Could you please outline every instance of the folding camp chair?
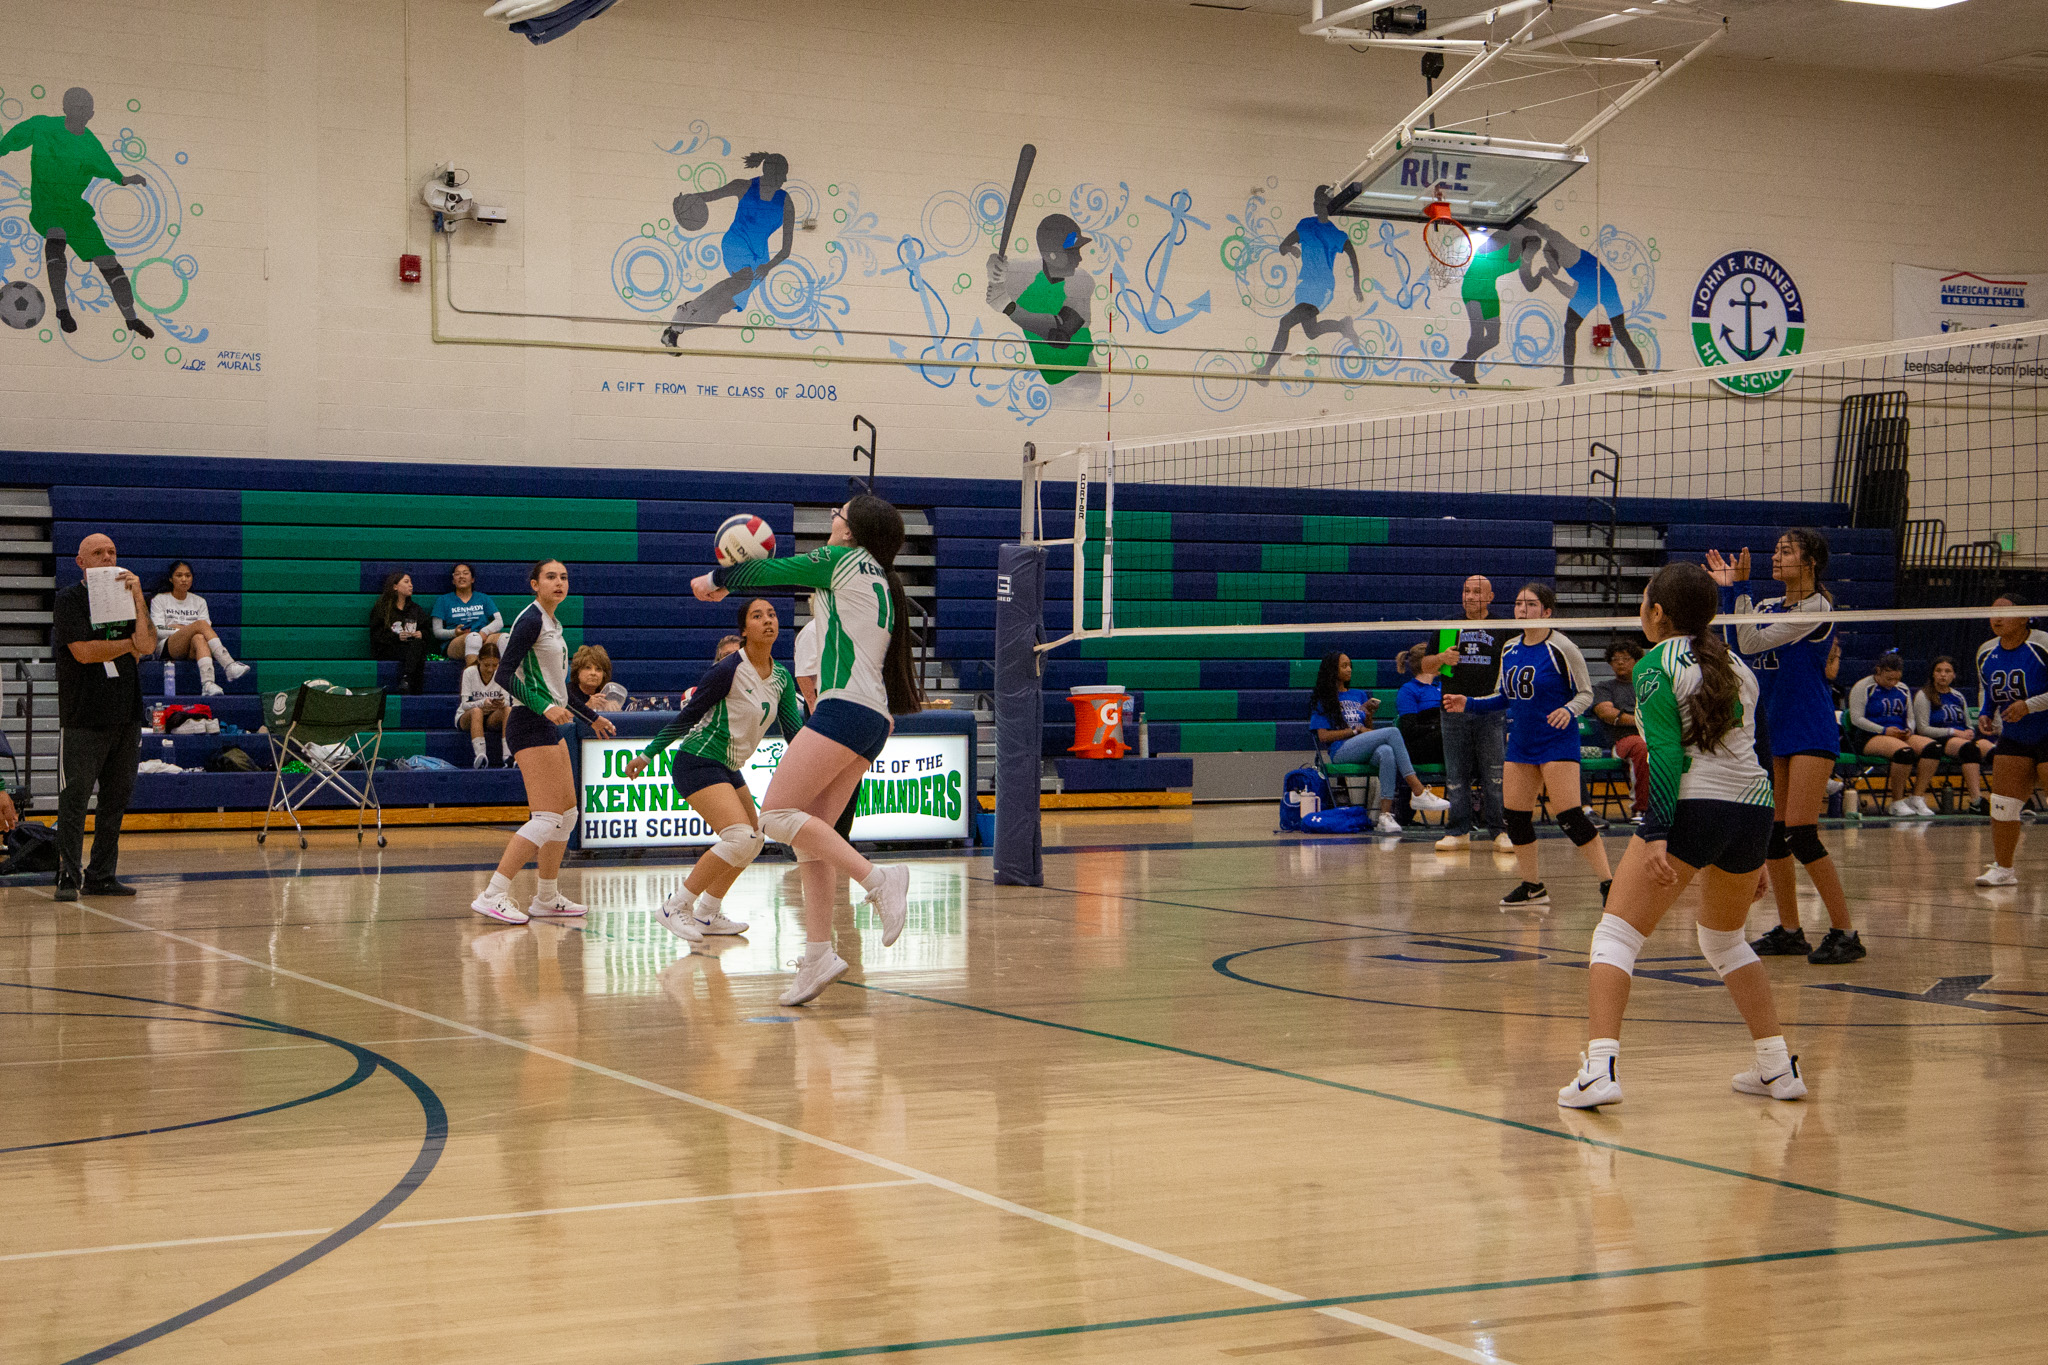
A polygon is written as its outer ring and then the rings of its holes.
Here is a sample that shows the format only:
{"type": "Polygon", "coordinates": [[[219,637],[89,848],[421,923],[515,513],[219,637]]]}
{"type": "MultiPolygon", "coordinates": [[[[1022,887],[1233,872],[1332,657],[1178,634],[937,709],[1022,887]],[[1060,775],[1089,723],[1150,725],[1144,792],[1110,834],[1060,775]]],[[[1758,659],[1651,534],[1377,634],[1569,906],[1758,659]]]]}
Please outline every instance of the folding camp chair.
{"type": "Polygon", "coordinates": [[[385,709],[384,688],[346,694],[303,685],[293,691],[266,695],[263,703],[276,775],[258,844],[266,841],[272,813],[281,811],[291,816],[302,850],[308,844],[297,814],[314,795],[329,789],[357,806],[357,842],[362,841],[364,813],[375,812],[378,847],[386,846],[375,782],[375,767],[381,747],[385,709]],[[306,766],[303,773],[286,773],[286,765],[294,760],[306,766]],[[361,763],[360,776],[345,771],[350,763],[361,763]]]}

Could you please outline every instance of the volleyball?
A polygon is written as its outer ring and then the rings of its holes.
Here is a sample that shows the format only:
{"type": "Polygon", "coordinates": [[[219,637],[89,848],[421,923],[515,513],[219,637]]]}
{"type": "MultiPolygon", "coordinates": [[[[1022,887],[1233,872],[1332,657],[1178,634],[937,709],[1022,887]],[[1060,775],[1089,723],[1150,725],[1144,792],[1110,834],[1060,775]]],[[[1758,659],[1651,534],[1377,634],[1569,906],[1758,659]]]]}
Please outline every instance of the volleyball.
{"type": "Polygon", "coordinates": [[[673,205],[677,225],[685,231],[695,231],[703,228],[708,220],[708,207],[700,194],[686,193],[677,196],[673,205]]]}
{"type": "Polygon", "coordinates": [[[715,552],[717,563],[722,567],[729,567],[748,560],[773,557],[777,541],[771,527],[761,518],[753,514],[741,513],[727,518],[716,531],[715,552]]]}
{"type": "Polygon", "coordinates": [[[17,330],[24,330],[32,327],[43,318],[45,304],[44,297],[36,286],[26,281],[13,281],[0,287],[0,321],[17,330]]]}

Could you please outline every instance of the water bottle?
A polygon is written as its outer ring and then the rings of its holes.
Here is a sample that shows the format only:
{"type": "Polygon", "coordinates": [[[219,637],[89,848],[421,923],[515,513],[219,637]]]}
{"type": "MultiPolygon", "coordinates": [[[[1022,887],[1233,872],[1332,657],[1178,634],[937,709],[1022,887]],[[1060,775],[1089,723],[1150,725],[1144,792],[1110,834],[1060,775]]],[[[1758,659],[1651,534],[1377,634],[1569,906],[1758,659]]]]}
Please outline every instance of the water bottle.
{"type": "Polygon", "coordinates": [[[176,696],[176,668],[174,662],[166,661],[163,666],[163,681],[162,694],[168,696],[176,696]]]}

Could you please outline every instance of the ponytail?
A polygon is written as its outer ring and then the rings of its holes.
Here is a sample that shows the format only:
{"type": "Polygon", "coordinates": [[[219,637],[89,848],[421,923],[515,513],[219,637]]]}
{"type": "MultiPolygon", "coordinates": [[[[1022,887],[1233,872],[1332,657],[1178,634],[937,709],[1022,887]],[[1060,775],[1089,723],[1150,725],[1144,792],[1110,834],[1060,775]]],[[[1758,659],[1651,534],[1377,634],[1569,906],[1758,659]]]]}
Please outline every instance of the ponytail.
{"type": "Polygon", "coordinates": [[[1646,602],[1663,610],[1665,619],[1676,632],[1690,637],[1701,685],[1681,703],[1681,730],[1684,746],[1705,753],[1721,748],[1728,733],[1737,727],[1740,686],[1727,643],[1711,626],[1719,604],[1718,586],[1704,568],[1698,564],[1674,562],[1657,571],[1646,591],[1646,602]]]}
{"type": "Polygon", "coordinates": [[[860,494],[847,502],[843,515],[855,543],[873,557],[884,571],[893,622],[890,642],[881,670],[891,713],[901,715],[922,710],[924,698],[921,680],[918,676],[908,622],[909,600],[903,583],[893,564],[906,536],[901,515],[893,505],[873,494],[860,494]]]}
{"type": "Polygon", "coordinates": [[[1786,530],[1783,538],[1790,540],[1797,546],[1811,567],[1814,591],[1832,606],[1835,600],[1832,593],[1822,584],[1822,577],[1826,570],[1830,556],[1828,540],[1819,531],[1804,527],[1797,527],[1786,530]]]}

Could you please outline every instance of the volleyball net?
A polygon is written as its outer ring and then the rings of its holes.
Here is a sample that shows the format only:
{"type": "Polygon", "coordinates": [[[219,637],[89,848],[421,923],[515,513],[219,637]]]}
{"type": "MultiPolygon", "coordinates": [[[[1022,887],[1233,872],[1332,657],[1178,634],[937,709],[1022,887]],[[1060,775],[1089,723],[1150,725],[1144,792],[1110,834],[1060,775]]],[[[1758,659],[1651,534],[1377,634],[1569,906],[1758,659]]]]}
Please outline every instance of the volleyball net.
{"type": "Polygon", "coordinates": [[[2043,392],[2048,376],[2048,321],[1510,395],[1447,386],[1425,401],[1365,416],[1199,431],[1176,437],[1088,444],[1024,464],[1025,523],[1050,547],[1045,648],[1108,638],[1132,642],[1113,654],[1141,658],[1143,639],[1429,631],[1457,613],[1458,585],[1472,571],[1491,576],[1505,605],[1523,579],[1552,582],[1583,628],[1628,630],[1642,585],[1661,563],[1750,548],[1753,579],[1768,582],[1770,542],[1789,525],[1814,525],[1835,548],[1828,578],[1843,625],[1980,618],[1993,590],[2022,591],[2048,577],[2048,543],[2039,519],[2043,392]]]}

